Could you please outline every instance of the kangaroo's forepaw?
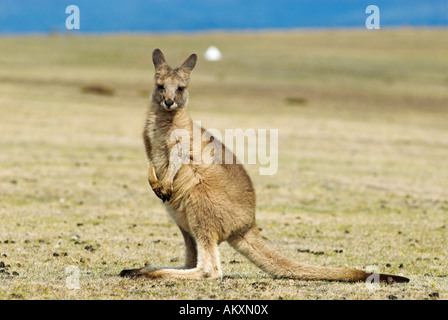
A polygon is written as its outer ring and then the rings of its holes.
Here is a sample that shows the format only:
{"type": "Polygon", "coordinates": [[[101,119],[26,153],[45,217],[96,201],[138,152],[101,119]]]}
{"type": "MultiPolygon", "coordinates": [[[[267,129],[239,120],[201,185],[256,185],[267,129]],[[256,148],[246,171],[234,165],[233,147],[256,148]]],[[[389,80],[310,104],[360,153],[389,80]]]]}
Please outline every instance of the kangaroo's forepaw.
{"type": "Polygon", "coordinates": [[[153,186],[152,187],[153,191],[156,195],[158,197],[163,200],[164,196],[162,194],[162,189],[159,183],[158,183],[153,186]]]}
{"type": "Polygon", "coordinates": [[[172,193],[173,189],[172,186],[166,187],[162,185],[158,184],[153,187],[153,190],[157,197],[159,197],[163,202],[168,201],[170,200],[172,193]]]}
{"type": "Polygon", "coordinates": [[[163,202],[168,201],[170,200],[173,190],[172,186],[166,187],[162,185],[160,192],[161,196],[160,198],[161,198],[163,202]]]}

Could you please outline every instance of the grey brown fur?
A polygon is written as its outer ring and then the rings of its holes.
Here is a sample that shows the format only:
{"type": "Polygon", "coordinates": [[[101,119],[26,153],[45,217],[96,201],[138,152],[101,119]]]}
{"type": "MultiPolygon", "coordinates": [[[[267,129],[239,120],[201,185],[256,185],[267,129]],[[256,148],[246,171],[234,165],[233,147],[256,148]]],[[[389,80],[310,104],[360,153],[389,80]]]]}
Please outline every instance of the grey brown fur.
{"type": "MultiPolygon", "coordinates": [[[[353,269],[313,266],[295,261],[281,255],[260,236],[255,219],[255,193],[251,180],[242,165],[236,163],[233,153],[234,164],[223,164],[216,161],[208,164],[201,160],[199,164],[170,161],[171,152],[180,146],[182,139],[173,135],[175,129],[183,129],[190,133],[190,151],[188,156],[193,160],[194,152],[201,152],[209,142],[200,140],[200,148],[194,148],[194,132],[204,133],[205,129],[196,128],[187,111],[188,97],[187,89],[191,72],[196,65],[197,57],[194,53],[178,68],[173,69],[166,62],[164,55],[158,48],[153,51],[153,61],[155,68],[155,85],[147,115],[143,135],[148,161],[148,181],[155,194],[163,201],[169,213],[180,229],[185,241],[186,249],[185,265],[177,267],[162,267],[146,266],[142,268],[122,271],[119,275],[135,278],[166,278],[189,279],[221,278],[222,274],[218,245],[225,241],[261,269],[275,277],[311,280],[363,281],[373,274],[367,272],[353,269]]],[[[408,278],[380,274],[380,280],[387,282],[408,282],[408,278]]],[[[230,151],[223,146],[223,156],[230,151]]]]}

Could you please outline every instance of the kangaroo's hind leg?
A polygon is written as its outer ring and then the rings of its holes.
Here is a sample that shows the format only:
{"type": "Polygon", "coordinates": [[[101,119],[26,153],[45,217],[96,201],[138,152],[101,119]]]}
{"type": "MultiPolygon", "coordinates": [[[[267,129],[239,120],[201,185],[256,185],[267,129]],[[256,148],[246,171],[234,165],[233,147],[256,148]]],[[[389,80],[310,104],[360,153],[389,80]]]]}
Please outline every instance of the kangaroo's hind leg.
{"type": "Polygon", "coordinates": [[[180,269],[166,268],[153,270],[147,267],[133,270],[123,270],[120,275],[124,276],[128,276],[132,278],[168,279],[202,279],[209,278],[207,279],[222,278],[222,273],[220,265],[220,259],[217,241],[201,238],[200,239],[196,239],[198,256],[197,265],[191,269],[180,269]]]}
{"type": "Polygon", "coordinates": [[[190,252],[187,249],[186,264],[191,266],[195,264],[194,268],[188,269],[180,269],[166,268],[154,270],[147,267],[130,272],[124,272],[124,276],[128,275],[135,278],[156,278],[161,279],[207,279],[221,278],[222,274],[218,247],[218,243],[220,239],[219,227],[212,223],[205,223],[203,222],[215,214],[211,206],[207,206],[207,202],[201,202],[199,197],[195,197],[196,201],[187,206],[186,218],[189,226],[189,233],[183,233],[186,243],[187,248],[190,247],[190,252]],[[192,248],[196,248],[197,258],[194,260],[194,252],[192,248]]]}
{"type": "Polygon", "coordinates": [[[185,264],[183,269],[191,269],[196,267],[197,265],[198,255],[197,251],[196,242],[194,238],[187,232],[180,228],[181,231],[184,238],[185,244],[185,264]]]}
{"type": "Polygon", "coordinates": [[[187,232],[181,228],[180,229],[184,239],[185,245],[185,264],[181,266],[157,266],[145,265],[145,267],[135,269],[123,270],[120,272],[120,276],[133,278],[142,274],[150,272],[161,269],[191,269],[197,267],[197,253],[196,242],[192,236],[187,232]]]}

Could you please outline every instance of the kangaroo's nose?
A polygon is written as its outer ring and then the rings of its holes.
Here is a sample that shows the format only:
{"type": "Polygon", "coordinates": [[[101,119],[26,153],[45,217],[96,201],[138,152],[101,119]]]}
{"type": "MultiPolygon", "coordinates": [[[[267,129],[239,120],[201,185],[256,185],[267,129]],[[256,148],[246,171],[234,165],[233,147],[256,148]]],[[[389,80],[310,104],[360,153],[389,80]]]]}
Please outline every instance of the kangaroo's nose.
{"type": "Polygon", "coordinates": [[[171,107],[173,105],[174,101],[170,99],[166,99],[165,102],[165,104],[167,107],[171,107]]]}

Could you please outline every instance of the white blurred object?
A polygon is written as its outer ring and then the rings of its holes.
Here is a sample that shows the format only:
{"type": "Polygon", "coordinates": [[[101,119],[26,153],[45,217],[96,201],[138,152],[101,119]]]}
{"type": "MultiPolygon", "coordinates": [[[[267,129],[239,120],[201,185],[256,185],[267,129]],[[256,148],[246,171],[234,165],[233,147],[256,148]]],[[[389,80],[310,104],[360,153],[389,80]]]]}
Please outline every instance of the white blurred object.
{"type": "Polygon", "coordinates": [[[218,61],[222,59],[222,55],[220,51],[214,46],[210,46],[205,52],[204,56],[207,61],[218,61]]]}

